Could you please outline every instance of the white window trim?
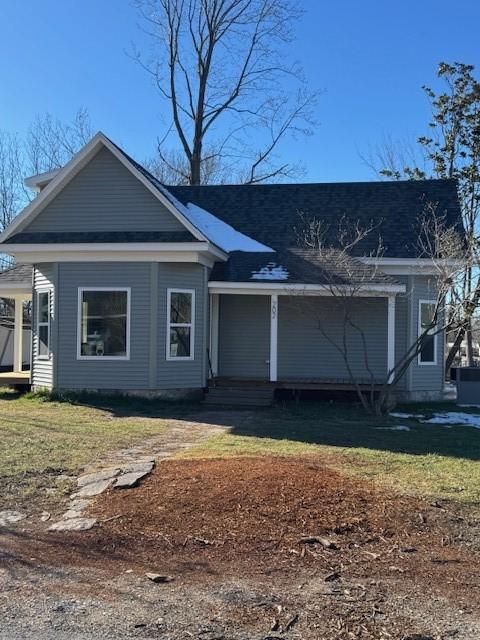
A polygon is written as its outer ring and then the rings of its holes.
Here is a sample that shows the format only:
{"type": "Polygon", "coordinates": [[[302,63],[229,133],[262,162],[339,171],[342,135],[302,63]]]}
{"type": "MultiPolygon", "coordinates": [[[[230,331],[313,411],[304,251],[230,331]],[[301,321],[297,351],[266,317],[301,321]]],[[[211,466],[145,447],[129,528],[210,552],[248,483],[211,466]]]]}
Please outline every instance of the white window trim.
{"type": "MultiPolygon", "coordinates": [[[[438,332],[433,336],[434,340],[434,360],[430,362],[425,362],[421,361],[421,351],[419,351],[417,359],[419,366],[437,366],[437,354],[438,332]]],[[[422,304],[436,305],[438,301],[427,299],[420,299],[418,302],[418,336],[419,338],[422,332],[421,313],[422,304]]]]}
{"type": "Polygon", "coordinates": [[[130,360],[130,330],[131,324],[130,320],[131,316],[131,287],[105,287],[78,287],[77,316],[77,360],[92,361],[126,361],[130,360]],[[81,354],[82,317],[82,310],[83,292],[89,291],[103,291],[107,292],[122,291],[127,293],[127,306],[126,329],[126,356],[86,356],[81,354]]]}
{"type": "Polygon", "coordinates": [[[36,290],[36,320],[37,342],[37,353],[36,358],[37,360],[46,361],[51,359],[51,300],[52,290],[49,288],[41,288],[36,290]],[[39,300],[40,294],[48,294],[48,322],[39,322],[39,300]],[[42,326],[48,326],[48,354],[40,355],[40,340],[39,327],[42,326]]]}
{"type": "Polygon", "coordinates": [[[195,333],[195,289],[167,288],[167,315],[166,338],[166,361],[194,361],[194,347],[195,343],[194,339],[195,333]],[[191,295],[192,304],[191,307],[191,323],[171,323],[171,297],[172,293],[187,293],[191,295]],[[190,327],[190,356],[175,357],[170,355],[170,328],[173,327],[190,327]]]}

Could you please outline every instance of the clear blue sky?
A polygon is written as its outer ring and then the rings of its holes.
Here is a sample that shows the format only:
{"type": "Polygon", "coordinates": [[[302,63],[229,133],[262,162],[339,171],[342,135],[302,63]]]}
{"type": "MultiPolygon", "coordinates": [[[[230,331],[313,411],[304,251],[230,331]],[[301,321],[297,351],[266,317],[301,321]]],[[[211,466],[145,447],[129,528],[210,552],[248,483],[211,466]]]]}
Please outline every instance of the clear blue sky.
{"type": "MultiPolygon", "coordinates": [[[[374,177],[358,155],[381,141],[385,133],[399,139],[411,139],[425,131],[430,109],[420,88],[423,83],[433,84],[437,64],[440,60],[465,62],[480,66],[480,3],[476,0],[404,0],[398,3],[379,0],[299,0],[307,11],[297,30],[296,56],[303,64],[311,86],[323,91],[317,113],[320,126],[314,136],[303,142],[294,142],[282,151],[289,160],[302,160],[307,169],[306,179],[310,181],[370,180],[374,177]]],[[[15,2],[0,0],[0,129],[23,133],[37,113],[49,112],[62,119],[70,119],[80,106],[88,107],[95,129],[101,129],[140,161],[154,152],[156,136],[162,132],[161,109],[157,95],[148,78],[125,54],[132,40],[142,46],[143,35],[138,31],[136,14],[128,0],[22,0],[15,2]]]]}

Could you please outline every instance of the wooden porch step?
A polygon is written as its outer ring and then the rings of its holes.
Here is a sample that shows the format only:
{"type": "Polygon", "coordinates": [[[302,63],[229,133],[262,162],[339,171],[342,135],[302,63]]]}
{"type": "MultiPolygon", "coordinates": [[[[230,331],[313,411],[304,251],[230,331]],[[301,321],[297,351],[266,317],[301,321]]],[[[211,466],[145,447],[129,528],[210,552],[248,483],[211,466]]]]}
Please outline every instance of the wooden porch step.
{"type": "Polygon", "coordinates": [[[228,388],[222,387],[220,388],[210,388],[204,399],[204,404],[215,405],[262,406],[271,406],[274,398],[274,389],[252,388],[243,387],[239,388],[228,388]]]}

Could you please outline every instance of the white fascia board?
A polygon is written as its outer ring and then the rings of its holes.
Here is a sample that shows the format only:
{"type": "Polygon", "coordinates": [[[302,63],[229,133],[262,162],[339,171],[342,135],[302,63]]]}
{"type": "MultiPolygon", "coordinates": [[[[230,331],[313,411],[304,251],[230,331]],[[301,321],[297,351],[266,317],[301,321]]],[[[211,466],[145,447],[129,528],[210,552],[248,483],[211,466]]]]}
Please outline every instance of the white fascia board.
{"type": "MultiPolygon", "coordinates": [[[[317,295],[330,296],[340,294],[343,290],[347,293],[352,290],[347,286],[338,286],[330,287],[327,285],[303,284],[263,283],[231,282],[211,281],[208,285],[210,293],[229,294],[260,295],[317,295]]],[[[360,286],[353,293],[353,295],[364,296],[382,296],[394,295],[406,292],[406,286],[401,284],[393,284],[375,285],[371,284],[360,286]]]]}
{"type": "Polygon", "coordinates": [[[122,252],[126,253],[143,251],[170,252],[195,252],[202,251],[209,252],[210,248],[209,244],[205,242],[179,243],[133,242],[124,242],[122,243],[53,243],[7,244],[2,247],[3,253],[17,253],[32,252],[41,253],[45,252],[68,251],[74,252],[81,251],[122,252]]]}
{"type": "Polygon", "coordinates": [[[60,172],[60,168],[30,176],[24,179],[24,183],[27,187],[37,191],[38,192],[41,190],[42,186],[46,186],[50,182],[52,181],[55,176],[60,172]]]}
{"type": "Polygon", "coordinates": [[[199,263],[212,268],[217,259],[204,250],[171,250],[167,251],[156,248],[150,248],[143,246],[137,246],[126,248],[125,246],[116,248],[110,247],[106,250],[100,246],[92,247],[85,249],[70,246],[64,247],[53,245],[42,246],[42,251],[33,245],[17,253],[15,245],[11,245],[13,249],[8,252],[20,262],[27,264],[32,264],[44,262],[167,262],[176,262],[199,263]]]}
{"type": "Polygon", "coordinates": [[[73,243],[17,244],[5,245],[6,253],[15,257],[20,262],[32,264],[37,262],[92,261],[104,262],[109,261],[127,261],[182,262],[198,262],[212,268],[216,261],[225,261],[229,256],[215,246],[202,242],[195,243],[73,243]]]}
{"type": "Polygon", "coordinates": [[[39,194],[11,223],[0,236],[0,243],[4,241],[14,233],[20,231],[29,222],[35,218],[88,162],[99,150],[102,146],[107,148],[191,233],[199,241],[209,241],[206,237],[193,225],[185,217],[172,203],[169,199],[160,192],[125,156],[102,132],[98,132],[63,168],[59,170],[52,180],[39,194]]]}
{"type": "Polygon", "coordinates": [[[462,262],[458,260],[451,260],[437,261],[427,258],[382,258],[362,257],[357,259],[365,264],[378,267],[384,273],[390,275],[434,275],[439,273],[438,265],[449,266],[459,268],[462,266],[462,262]]]}

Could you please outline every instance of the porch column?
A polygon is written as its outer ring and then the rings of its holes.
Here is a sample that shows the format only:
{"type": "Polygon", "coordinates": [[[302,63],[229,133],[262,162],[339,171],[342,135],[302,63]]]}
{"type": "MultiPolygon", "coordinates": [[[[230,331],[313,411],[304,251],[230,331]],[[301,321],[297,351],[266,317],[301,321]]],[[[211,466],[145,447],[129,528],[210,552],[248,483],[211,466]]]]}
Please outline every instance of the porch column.
{"type": "MultiPolygon", "coordinates": [[[[388,337],[387,360],[387,364],[388,372],[391,372],[395,365],[395,301],[396,299],[394,295],[388,297],[388,337]]],[[[389,382],[391,378],[391,375],[389,375],[389,382]]]]}
{"type": "Polygon", "coordinates": [[[210,352],[211,372],[213,376],[218,376],[218,349],[219,327],[219,294],[210,294],[210,352]]]}
{"type": "Polygon", "coordinates": [[[270,329],[270,381],[277,381],[277,358],[278,336],[278,294],[271,294],[271,306],[270,329]]]}
{"type": "Polygon", "coordinates": [[[20,298],[15,298],[14,303],[14,345],[13,368],[14,372],[22,372],[23,356],[23,300],[20,298]]]}

